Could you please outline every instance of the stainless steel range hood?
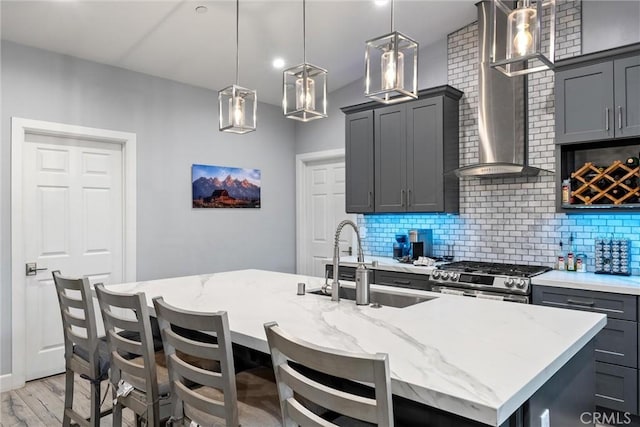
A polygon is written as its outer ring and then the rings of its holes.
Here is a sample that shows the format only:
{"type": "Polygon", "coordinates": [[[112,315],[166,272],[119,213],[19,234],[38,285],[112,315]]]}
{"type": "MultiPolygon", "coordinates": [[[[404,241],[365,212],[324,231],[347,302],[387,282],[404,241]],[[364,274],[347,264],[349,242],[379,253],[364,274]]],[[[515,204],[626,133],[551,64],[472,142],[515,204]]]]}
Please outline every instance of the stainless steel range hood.
{"type": "MultiPolygon", "coordinates": [[[[526,76],[518,76],[510,78],[490,67],[490,52],[491,48],[490,29],[492,22],[491,2],[487,0],[478,3],[479,59],[478,74],[478,135],[479,163],[465,166],[454,171],[459,178],[489,178],[511,176],[534,176],[539,174],[541,169],[527,165],[527,124],[526,91],[527,83],[526,76]]],[[[504,49],[506,34],[496,37],[499,49],[504,49]]],[[[506,25],[497,25],[504,29],[506,33],[506,25]]]]}

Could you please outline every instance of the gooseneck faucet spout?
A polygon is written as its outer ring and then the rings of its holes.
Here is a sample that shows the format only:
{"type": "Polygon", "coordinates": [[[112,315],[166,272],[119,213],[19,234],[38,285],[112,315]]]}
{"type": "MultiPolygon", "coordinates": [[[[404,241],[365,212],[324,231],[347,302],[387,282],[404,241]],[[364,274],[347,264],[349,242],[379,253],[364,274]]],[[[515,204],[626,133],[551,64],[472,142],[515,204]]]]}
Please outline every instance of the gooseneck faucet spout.
{"type": "MultiPolygon", "coordinates": [[[[340,286],[338,276],[339,278],[339,240],[342,230],[346,225],[350,225],[354,230],[356,234],[358,247],[357,250],[357,258],[359,266],[363,267],[364,263],[364,258],[359,230],[357,226],[353,221],[348,220],[344,220],[338,224],[335,234],[333,261],[333,279],[331,285],[331,296],[332,301],[340,301],[339,292],[339,288],[340,286]]],[[[356,285],[358,286],[358,281],[356,281],[356,285]]]]}

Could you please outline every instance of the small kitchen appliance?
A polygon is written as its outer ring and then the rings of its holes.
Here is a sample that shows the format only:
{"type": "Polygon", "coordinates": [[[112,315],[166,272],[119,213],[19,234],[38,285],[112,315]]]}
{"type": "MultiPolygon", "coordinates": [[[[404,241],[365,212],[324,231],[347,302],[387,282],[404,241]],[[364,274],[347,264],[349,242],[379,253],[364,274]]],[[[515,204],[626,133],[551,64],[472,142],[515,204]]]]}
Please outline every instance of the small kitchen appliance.
{"type": "Polygon", "coordinates": [[[523,303],[529,303],[531,291],[531,278],[552,269],[548,267],[533,265],[522,265],[469,261],[458,261],[441,265],[431,273],[430,278],[433,284],[432,291],[437,292],[465,296],[500,300],[523,303]]]}
{"type": "Polygon", "coordinates": [[[431,229],[420,229],[416,230],[409,230],[409,236],[411,248],[411,259],[416,260],[420,257],[432,257],[433,247],[433,233],[431,229]]]}

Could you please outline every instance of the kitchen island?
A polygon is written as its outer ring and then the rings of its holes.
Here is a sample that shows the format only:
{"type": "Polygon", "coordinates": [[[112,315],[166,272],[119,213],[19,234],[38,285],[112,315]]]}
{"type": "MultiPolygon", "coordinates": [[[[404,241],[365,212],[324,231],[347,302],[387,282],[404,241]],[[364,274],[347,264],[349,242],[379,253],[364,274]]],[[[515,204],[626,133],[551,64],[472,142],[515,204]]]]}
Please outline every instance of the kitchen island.
{"type": "MultiPolygon", "coordinates": [[[[506,426],[511,416],[550,385],[557,389],[544,392],[559,400],[567,392],[560,388],[574,386],[569,392],[575,400],[592,392],[593,382],[593,357],[589,354],[592,339],[607,323],[604,315],[520,304],[512,304],[394,288],[391,292],[432,296],[432,300],[404,308],[359,306],[348,300],[333,302],[328,297],[307,293],[322,286],[324,279],[320,278],[256,270],[244,270],[220,273],[113,285],[109,289],[122,292],[145,292],[150,308],[153,297],[162,296],[168,303],[186,309],[200,311],[228,311],[233,342],[264,352],[268,352],[263,323],[276,320],[282,328],[304,340],[346,351],[389,354],[393,394],[415,402],[491,426],[506,426]],[[307,295],[296,295],[297,282],[306,282],[307,295]]],[[[591,402],[583,402],[589,410],[591,402]]]]}

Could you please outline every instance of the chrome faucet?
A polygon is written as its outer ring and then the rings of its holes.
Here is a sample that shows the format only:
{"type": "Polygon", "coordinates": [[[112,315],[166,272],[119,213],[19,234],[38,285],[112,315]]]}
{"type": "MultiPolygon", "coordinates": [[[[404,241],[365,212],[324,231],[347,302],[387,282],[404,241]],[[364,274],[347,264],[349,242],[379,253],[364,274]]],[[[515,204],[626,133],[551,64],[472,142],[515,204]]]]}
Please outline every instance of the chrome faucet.
{"type": "MultiPolygon", "coordinates": [[[[358,267],[356,271],[356,303],[360,305],[369,303],[369,277],[368,272],[364,266],[364,258],[359,230],[357,226],[353,221],[348,220],[344,220],[338,224],[335,234],[333,261],[333,279],[329,289],[331,289],[332,301],[340,301],[339,292],[340,287],[339,280],[339,239],[344,226],[349,225],[353,228],[356,234],[358,247],[357,254],[358,267]]],[[[325,283],[324,290],[328,294],[329,285],[325,283]]]]}

